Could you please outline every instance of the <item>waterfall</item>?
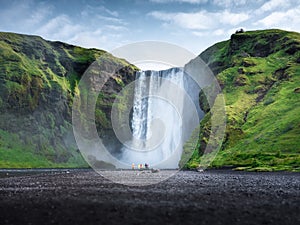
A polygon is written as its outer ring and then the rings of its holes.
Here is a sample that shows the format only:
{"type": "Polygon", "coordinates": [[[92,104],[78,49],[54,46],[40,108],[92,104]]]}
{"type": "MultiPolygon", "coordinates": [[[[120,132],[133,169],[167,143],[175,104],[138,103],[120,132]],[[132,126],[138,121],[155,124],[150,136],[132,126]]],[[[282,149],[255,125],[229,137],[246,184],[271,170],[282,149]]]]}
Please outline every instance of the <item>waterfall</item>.
{"type": "MultiPolygon", "coordinates": [[[[199,88],[192,79],[188,79],[185,75],[182,68],[171,68],[171,69],[160,71],[143,71],[137,72],[134,94],[133,110],[131,119],[132,139],[129,147],[123,147],[121,161],[131,164],[147,163],[153,166],[164,168],[178,168],[178,163],[180,159],[185,136],[183,132],[192,132],[187,131],[184,124],[187,120],[184,115],[190,116],[193,114],[186,114],[187,107],[191,107],[187,102],[187,95],[197,109],[198,113],[200,112],[198,101],[199,88]]],[[[187,119],[194,122],[196,118],[187,119]]]]}

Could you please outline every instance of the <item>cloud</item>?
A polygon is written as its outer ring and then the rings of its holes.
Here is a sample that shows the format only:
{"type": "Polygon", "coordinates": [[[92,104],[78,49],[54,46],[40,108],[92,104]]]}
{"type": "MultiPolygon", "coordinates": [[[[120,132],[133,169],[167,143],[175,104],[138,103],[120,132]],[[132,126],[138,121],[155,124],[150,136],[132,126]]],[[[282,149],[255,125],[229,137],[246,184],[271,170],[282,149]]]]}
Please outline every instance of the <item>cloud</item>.
{"type": "Polygon", "coordinates": [[[40,2],[36,0],[25,0],[20,2],[12,0],[14,4],[7,4],[6,8],[0,10],[0,29],[7,30],[20,33],[20,32],[38,35],[48,40],[57,40],[72,44],[78,45],[84,47],[92,47],[106,49],[106,50],[115,48],[123,40],[122,35],[129,30],[126,27],[127,24],[124,20],[119,18],[119,13],[106,7],[100,5],[93,7],[88,5],[84,5],[83,9],[79,8],[77,9],[77,13],[72,10],[72,14],[67,10],[53,10],[56,8],[58,9],[59,5],[51,5],[50,2],[40,2]],[[15,27],[9,30],[5,28],[6,23],[9,28],[15,27]]]}
{"type": "Polygon", "coordinates": [[[218,14],[217,13],[219,21],[224,24],[234,25],[234,26],[239,24],[249,19],[251,17],[246,13],[232,13],[228,11],[223,11],[222,13],[218,14]]]}
{"type": "Polygon", "coordinates": [[[222,29],[218,29],[214,31],[213,30],[213,34],[217,36],[220,36],[225,34],[225,31],[222,29]]]}
{"type": "Polygon", "coordinates": [[[207,36],[211,33],[210,32],[204,31],[192,31],[192,34],[198,37],[202,37],[207,36]]]}
{"type": "Polygon", "coordinates": [[[11,0],[1,1],[0,18],[0,30],[40,35],[46,39],[63,41],[69,43],[89,47],[105,48],[107,50],[112,49],[121,44],[147,39],[155,39],[173,42],[177,44],[188,46],[190,50],[197,52],[201,49],[206,47],[214,42],[226,39],[238,29],[242,27],[246,30],[255,29],[278,28],[282,29],[300,31],[300,7],[297,0],[174,0],[153,0],[142,1],[132,0],[139,4],[129,5],[129,1],[123,1],[119,4],[115,4],[111,1],[97,1],[93,0],[75,1],[70,9],[66,1],[11,0]],[[122,8],[127,10],[118,11],[122,8]],[[151,8],[149,11],[149,1],[151,8]]]}
{"type": "Polygon", "coordinates": [[[122,31],[126,31],[126,27],[111,25],[106,25],[98,29],[94,29],[83,24],[76,24],[72,21],[70,17],[66,15],[60,15],[48,21],[48,22],[34,32],[39,35],[40,35],[46,39],[63,41],[69,43],[88,48],[96,48],[108,50],[113,49],[120,45],[122,38],[122,31]]]}
{"type": "Polygon", "coordinates": [[[66,40],[70,38],[82,30],[83,27],[81,25],[75,24],[71,21],[70,17],[66,15],[60,15],[58,16],[53,18],[36,30],[35,33],[47,38],[54,40],[66,40]]]}
{"type": "Polygon", "coordinates": [[[105,25],[105,28],[109,29],[107,30],[116,31],[120,31],[129,30],[127,28],[123,26],[113,25],[105,25]]]}
{"type": "Polygon", "coordinates": [[[273,12],[257,22],[254,23],[254,25],[259,26],[263,25],[266,28],[277,28],[294,30],[296,31],[300,31],[300,22],[299,24],[300,18],[300,6],[298,6],[298,7],[290,9],[286,11],[279,11],[273,12]]]}
{"type": "Polygon", "coordinates": [[[156,19],[161,20],[163,20],[161,21],[172,23],[180,27],[188,29],[207,29],[214,24],[214,20],[207,15],[206,12],[202,11],[197,13],[171,13],[156,11],[150,13],[148,14],[156,19]]]}
{"type": "Polygon", "coordinates": [[[115,23],[123,25],[127,25],[127,23],[123,20],[119,18],[112,17],[99,15],[94,16],[99,20],[102,20],[108,22],[115,23]]]}
{"type": "Polygon", "coordinates": [[[246,13],[233,13],[226,10],[221,12],[208,12],[204,10],[194,13],[185,13],[181,12],[175,13],[171,13],[156,11],[154,11],[148,14],[156,19],[164,21],[186,29],[198,30],[213,29],[222,25],[237,25],[244,21],[249,20],[249,15],[246,13]]]}
{"type": "Polygon", "coordinates": [[[21,32],[25,32],[31,28],[37,26],[48,18],[52,14],[54,7],[44,2],[35,2],[30,0],[18,1],[12,1],[8,5],[8,7],[0,11],[0,29],[7,30],[19,29],[21,32]]]}
{"type": "Polygon", "coordinates": [[[119,13],[117,11],[111,10],[103,6],[99,6],[93,7],[95,6],[86,5],[84,9],[81,12],[81,14],[82,16],[91,17],[98,14],[105,14],[109,16],[116,17],[120,16],[119,15],[119,13]]]}
{"type": "Polygon", "coordinates": [[[40,35],[46,39],[53,40],[58,40],[88,48],[97,48],[101,49],[110,50],[115,48],[121,44],[123,32],[127,32],[127,28],[123,26],[109,24],[101,26],[101,28],[95,28],[92,26],[88,26],[84,23],[75,23],[69,16],[62,14],[51,19],[46,23],[39,28],[33,33],[40,35]]]}
{"type": "Polygon", "coordinates": [[[256,10],[256,13],[262,13],[272,11],[276,9],[282,10],[283,9],[289,8],[291,5],[291,4],[290,0],[269,0],[269,1],[263,4],[260,8],[256,10]]]}
{"type": "Polygon", "coordinates": [[[247,0],[213,0],[212,3],[212,4],[220,7],[231,8],[229,7],[241,6],[245,5],[251,1],[247,0]]]}
{"type": "Polygon", "coordinates": [[[151,2],[160,3],[175,3],[175,2],[179,3],[183,3],[198,4],[204,4],[208,2],[208,0],[150,0],[151,2]]]}
{"type": "Polygon", "coordinates": [[[118,15],[120,14],[116,11],[114,11],[110,10],[103,6],[102,6],[98,8],[104,11],[110,15],[116,17],[120,16],[118,15]]]}
{"type": "Polygon", "coordinates": [[[108,39],[106,35],[103,34],[101,29],[98,29],[94,31],[81,31],[74,34],[68,41],[68,42],[73,43],[80,46],[85,46],[83,47],[89,48],[98,47],[103,48],[102,44],[106,43],[108,39]]]}
{"type": "Polygon", "coordinates": [[[72,38],[65,42],[69,43],[73,43],[73,44],[88,48],[94,48],[103,49],[107,51],[114,49],[118,47],[123,44],[122,43],[123,39],[121,34],[114,34],[106,32],[101,29],[98,29],[94,31],[89,30],[76,33],[72,38]]]}
{"type": "Polygon", "coordinates": [[[47,17],[51,15],[53,8],[51,5],[48,5],[44,3],[39,3],[36,8],[36,9],[31,11],[30,15],[25,21],[25,23],[29,24],[31,26],[35,25],[41,22],[47,18],[47,17]]]}

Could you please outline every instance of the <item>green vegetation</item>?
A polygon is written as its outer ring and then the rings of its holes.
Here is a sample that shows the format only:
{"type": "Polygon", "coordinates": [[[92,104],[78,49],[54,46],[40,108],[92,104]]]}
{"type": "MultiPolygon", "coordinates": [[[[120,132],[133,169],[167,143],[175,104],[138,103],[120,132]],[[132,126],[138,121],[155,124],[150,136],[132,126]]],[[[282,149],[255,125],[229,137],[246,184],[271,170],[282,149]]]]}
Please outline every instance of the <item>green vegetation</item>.
{"type": "Polygon", "coordinates": [[[126,84],[134,79],[133,74],[137,68],[124,60],[116,58],[102,50],[92,49],[87,49],[59,42],[49,42],[37,36],[24,35],[1,32],[0,37],[0,137],[0,168],[72,167],[86,167],[87,165],[77,149],[72,133],[71,116],[73,96],[79,93],[78,84],[82,75],[91,64],[98,59],[104,61],[106,66],[116,65],[120,68],[107,83],[104,92],[99,95],[97,102],[97,109],[95,113],[96,124],[100,136],[106,134],[112,136],[110,140],[114,140],[113,134],[109,118],[112,104],[118,91],[126,84]]]}
{"type": "Polygon", "coordinates": [[[1,168],[66,168],[87,167],[87,165],[82,158],[80,154],[76,153],[77,152],[70,148],[68,152],[66,149],[61,148],[60,151],[54,150],[51,146],[43,149],[39,149],[39,153],[35,148],[34,149],[32,144],[24,144],[22,140],[15,134],[0,130],[0,162],[1,168]],[[57,162],[63,158],[68,158],[68,160],[62,163],[57,162]]]}
{"type": "MultiPolygon", "coordinates": [[[[97,129],[100,136],[105,135],[110,142],[114,142],[115,138],[110,121],[111,107],[119,91],[134,79],[133,75],[137,68],[123,60],[96,49],[87,49],[58,42],[48,42],[39,37],[9,33],[0,33],[0,168],[80,167],[87,166],[76,147],[72,134],[71,117],[72,100],[75,94],[88,97],[86,93],[78,88],[79,80],[88,67],[98,58],[109,67],[117,65],[120,69],[108,80],[97,99],[95,114],[97,129]]],[[[218,43],[204,51],[200,56],[209,66],[216,76],[223,90],[226,102],[226,114],[227,124],[226,133],[221,149],[210,166],[215,167],[233,166],[236,170],[261,171],[275,171],[279,170],[300,171],[300,113],[300,34],[279,30],[265,30],[233,34],[230,40],[218,43]]],[[[185,164],[192,149],[196,149],[185,167],[194,168],[206,163],[207,155],[203,155],[210,133],[210,120],[212,115],[204,95],[200,93],[201,106],[206,114],[200,125],[199,142],[190,141],[185,144],[186,151],[181,160],[181,165],[185,164]]],[[[116,103],[121,112],[126,111],[126,104],[116,103]]],[[[194,132],[193,138],[198,139],[198,132],[194,132]]]]}
{"type": "MultiPolygon", "coordinates": [[[[231,40],[219,43],[213,46],[200,55],[209,65],[216,76],[222,88],[226,103],[227,126],[226,135],[221,149],[210,167],[234,166],[237,170],[260,171],[275,171],[279,170],[300,171],[300,100],[299,88],[300,84],[300,34],[278,30],[264,30],[233,34],[231,40]]],[[[202,153],[205,148],[205,139],[206,135],[202,135],[208,130],[202,129],[200,133],[200,140],[196,151],[187,165],[188,169],[198,167],[205,158],[202,153]]]]}

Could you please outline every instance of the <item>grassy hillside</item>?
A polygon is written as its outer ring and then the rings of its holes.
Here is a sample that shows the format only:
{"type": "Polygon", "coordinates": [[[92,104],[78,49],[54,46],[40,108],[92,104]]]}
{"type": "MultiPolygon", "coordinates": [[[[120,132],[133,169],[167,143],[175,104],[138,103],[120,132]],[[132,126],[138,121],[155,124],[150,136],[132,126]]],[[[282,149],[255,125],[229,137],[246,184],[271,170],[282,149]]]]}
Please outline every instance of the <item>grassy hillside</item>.
{"type": "MultiPolygon", "coordinates": [[[[105,85],[98,98],[95,114],[96,123],[99,135],[106,136],[107,141],[118,143],[111,127],[110,119],[111,107],[116,95],[123,87],[134,79],[134,73],[137,68],[100,50],[83,48],[59,42],[50,42],[36,36],[22,35],[10,33],[0,33],[0,168],[75,167],[87,166],[77,149],[72,132],[71,119],[71,110],[74,93],[78,91],[77,85],[82,75],[89,65],[99,57],[105,55],[105,60],[110,64],[122,67],[105,85]]],[[[300,171],[300,113],[300,34],[278,30],[264,30],[233,34],[230,40],[218,43],[204,51],[200,56],[209,66],[216,76],[225,94],[227,122],[226,134],[221,149],[211,166],[215,167],[232,166],[237,169],[263,171],[283,170],[300,171]]],[[[201,106],[207,113],[201,123],[200,140],[191,160],[187,164],[188,169],[198,167],[206,156],[202,154],[210,133],[210,117],[209,108],[203,100],[201,106]]],[[[200,99],[206,99],[201,94],[200,99]]]]}
{"type": "MultiPolygon", "coordinates": [[[[59,42],[49,42],[39,37],[1,32],[0,37],[0,161],[0,168],[60,167],[74,167],[87,166],[76,147],[72,133],[71,118],[71,110],[74,93],[77,89],[77,85],[82,75],[89,65],[106,52],[94,49],[87,49],[59,42]]],[[[123,85],[134,79],[133,75],[136,68],[125,61],[106,54],[105,59],[108,63],[120,65],[122,69],[111,79],[107,83],[97,102],[96,119],[97,127],[100,135],[105,133],[114,139],[109,118],[111,106],[117,91],[121,89],[123,85]]]]}
{"type": "MultiPolygon", "coordinates": [[[[286,170],[295,171],[300,171],[300,73],[300,33],[277,30],[262,30],[233,34],[230,40],[218,43],[204,51],[200,56],[209,66],[216,76],[225,94],[227,122],[226,135],[220,151],[211,166],[215,167],[232,166],[238,169],[260,171],[286,170]]],[[[205,139],[209,136],[205,133],[209,128],[209,112],[202,122],[202,131],[197,149],[186,167],[193,168],[199,166],[202,157],[202,152],[205,147],[205,139]]]]}

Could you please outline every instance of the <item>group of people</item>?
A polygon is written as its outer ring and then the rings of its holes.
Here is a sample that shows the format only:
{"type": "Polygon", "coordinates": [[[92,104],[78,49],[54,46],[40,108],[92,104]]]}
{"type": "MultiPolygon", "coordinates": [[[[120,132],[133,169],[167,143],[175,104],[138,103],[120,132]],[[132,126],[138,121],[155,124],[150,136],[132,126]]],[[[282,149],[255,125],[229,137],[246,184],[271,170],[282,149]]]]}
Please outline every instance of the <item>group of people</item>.
{"type": "MultiPolygon", "coordinates": [[[[146,162],[143,166],[143,164],[137,164],[137,169],[149,169],[149,166],[146,162]]],[[[135,165],[133,162],[132,164],[132,168],[134,171],[135,167],[135,165]]]]}

